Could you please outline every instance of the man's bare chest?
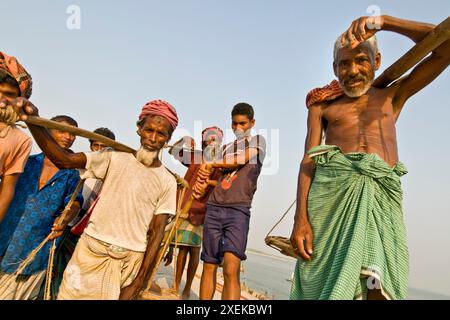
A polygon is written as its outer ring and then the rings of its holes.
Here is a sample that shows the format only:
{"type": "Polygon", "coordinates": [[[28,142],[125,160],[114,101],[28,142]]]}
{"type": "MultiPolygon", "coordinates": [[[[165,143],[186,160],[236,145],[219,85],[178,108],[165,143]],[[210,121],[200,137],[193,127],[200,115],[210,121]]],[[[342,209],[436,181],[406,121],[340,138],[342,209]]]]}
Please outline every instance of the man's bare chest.
{"type": "Polygon", "coordinates": [[[323,116],[324,120],[326,120],[328,126],[336,127],[358,125],[370,126],[372,124],[389,123],[389,124],[393,123],[394,119],[392,100],[391,96],[387,94],[382,94],[378,95],[365,95],[359,98],[353,99],[345,97],[331,104],[324,109],[323,116]]]}

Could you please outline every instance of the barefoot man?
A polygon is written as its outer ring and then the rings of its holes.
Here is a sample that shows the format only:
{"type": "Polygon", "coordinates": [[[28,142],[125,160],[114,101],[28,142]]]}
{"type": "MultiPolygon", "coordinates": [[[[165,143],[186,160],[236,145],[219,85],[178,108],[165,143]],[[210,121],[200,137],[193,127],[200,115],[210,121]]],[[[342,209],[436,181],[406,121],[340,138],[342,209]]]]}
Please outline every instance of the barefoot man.
{"type": "Polygon", "coordinates": [[[381,59],[374,34],[381,30],[394,32],[419,42],[433,29],[434,25],[405,20],[389,16],[380,16],[379,29],[373,27],[376,17],[363,17],[354,21],[348,30],[339,37],[335,44],[333,69],[338,80],[323,88],[314,90],[307,96],[308,116],[305,155],[301,163],[298,181],[297,207],[291,241],[300,256],[297,262],[290,299],[405,299],[407,295],[408,277],[408,252],[401,205],[402,197],[400,177],[408,171],[398,158],[395,124],[407,100],[434,80],[450,64],[450,41],[446,41],[439,46],[408,75],[399,79],[387,88],[379,89],[372,86],[375,72],[380,66],[381,59]],[[325,139],[325,145],[321,145],[323,134],[325,139]]]}

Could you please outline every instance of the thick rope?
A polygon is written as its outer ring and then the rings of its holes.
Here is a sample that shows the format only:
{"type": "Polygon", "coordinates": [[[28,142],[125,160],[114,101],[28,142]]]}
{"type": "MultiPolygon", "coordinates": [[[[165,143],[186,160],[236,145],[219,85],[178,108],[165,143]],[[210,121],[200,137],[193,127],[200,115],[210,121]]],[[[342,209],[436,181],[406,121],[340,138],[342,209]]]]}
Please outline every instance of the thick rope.
{"type": "Polygon", "coordinates": [[[51,300],[51,284],[53,276],[54,257],[56,249],[56,239],[54,239],[52,245],[50,249],[48,264],[47,270],[46,273],[46,280],[44,294],[44,300],[51,300]]]}
{"type": "MultiPolygon", "coordinates": [[[[1,130],[0,133],[0,138],[5,138],[8,134],[11,128],[17,125],[16,122],[20,121],[19,120],[19,116],[18,114],[12,106],[7,106],[4,108],[0,108],[0,122],[6,124],[6,127],[1,130]]],[[[27,128],[25,127],[27,126],[20,125],[19,126],[27,128]]]]}
{"type": "Polygon", "coordinates": [[[15,273],[17,275],[21,274],[26,267],[34,260],[37,254],[44,246],[49,240],[52,234],[51,232],[39,245],[35,248],[19,266],[15,273]]]}
{"type": "MultiPolygon", "coordinates": [[[[19,266],[16,272],[14,273],[17,275],[21,274],[26,267],[33,261],[38,253],[50,239],[50,238],[53,234],[53,232],[52,232],[29,254],[28,256],[19,266]]],[[[69,212],[74,202],[84,183],[84,180],[80,180],[77,185],[69,201],[59,218],[62,222],[69,212]]]]}
{"type": "Polygon", "coordinates": [[[9,126],[15,125],[19,120],[20,119],[19,115],[16,111],[13,106],[9,105],[4,108],[0,108],[0,122],[6,123],[9,126]]]}
{"type": "MultiPolygon", "coordinates": [[[[178,246],[178,235],[179,223],[178,222],[179,216],[175,222],[175,228],[174,235],[175,241],[174,252],[174,256],[177,259],[173,259],[174,265],[174,270],[173,268],[174,275],[173,288],[175,291],[176,281],[177,265],[178,255],[176,254],[178,246]]],[[[187,188],[183,188],[180,193],[178,200],[177,209],[177,213],[180,212],[180,217],[182,213],[182,210],[181,205],[185,195],[186,189],[187,188]]],[[[169,238],[168,236],[167,240],[170,244],[171,238],[169,233],[169,238]]]]}

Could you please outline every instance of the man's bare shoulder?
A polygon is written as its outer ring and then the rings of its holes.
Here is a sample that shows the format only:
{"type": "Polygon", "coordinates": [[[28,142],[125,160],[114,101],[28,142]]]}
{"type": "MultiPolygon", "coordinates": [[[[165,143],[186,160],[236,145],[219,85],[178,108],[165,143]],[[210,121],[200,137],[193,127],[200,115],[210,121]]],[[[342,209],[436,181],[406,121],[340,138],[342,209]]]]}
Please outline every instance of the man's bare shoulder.
{"type": "Polygon", "coordinates": [[[308,107],[308,113],[313,113],[318,114],[316,113],[321,113],[326,109],[329,104],[329,103],[325,101],[323,102],[319,102],[315,103],[308,107]]]}

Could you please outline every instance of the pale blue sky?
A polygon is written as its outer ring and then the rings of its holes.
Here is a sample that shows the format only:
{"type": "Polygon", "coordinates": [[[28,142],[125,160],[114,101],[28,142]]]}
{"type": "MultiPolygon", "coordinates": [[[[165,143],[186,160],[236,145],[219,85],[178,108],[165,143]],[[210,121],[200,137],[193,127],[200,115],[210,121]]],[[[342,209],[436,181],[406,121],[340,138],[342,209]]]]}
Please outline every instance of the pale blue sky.
{"type": "MultiPolygon", "coordinates": [[[[264,236],[295,197],[298,166],[303,153],[306,117],[304,98],[309,89],[325,84],[332,79],[332,48],[335,38],[348,27],[352,20],[365,14],[369,5],[378,5],[382,13],[408,19],[437,23],[445,19],[450,11],[450,1],[343,1],[327,3],[323,1],[208,1],[204,0],[166,1],[32,1],[10,2],[1,0],[0,23],[2,31],[1,50],[18,57],[34,78],[34,92],[31,100],[39,106],[43,117],[50,117],[56,114],[72,115],[83,128],[92,130],[100,126],[111,127],[119,140],[134,147],[139,144],[135,131],[135,121],[142,104],[149,100],[160,98],[171,102],[178,110],[181,128],[194,133],[194,121],[203,121],[203,126],[216,125],[229,129],[231,107],[238,102],[245,101],[255,106],[257,129],[266,129],[273,146],[277,139],[270,135],[271,130],[279,130],[279,168],[274,175],[268,167],[260,178],[252,212],[249,247],[273,253],[264,243],[264,236]],[[66,29],[67,7],[74,4],[81,8],[81,30],[66,29]]],[[[404,211],[410,249],[410,286],[450,295],[450,218],[449,189],[450,173],[446,166],[450,153],[446,146],[450,131],[447,123],[450,116],[450,74],[447,69],[438,79],[409,101],[398,123],[398,137],[400,157],[410,170],[403,180],[405,194],[404,211]]],[[[378,36],[382,59],[382,70],[412,46],[411,40],[392,33],[380,32],[378,36]]],[[[290,236],[293,218],[292,212],[275,231],[276,235],[290,236]]],[[[80,137],[74,147],[75,152],[87,150],[89,143],[80,137]]],[[[168,166],[183,174],[184,169],[165,157],[168,166]]],[[[180,129],[174,138],[183,133],[180,129]]]]}

